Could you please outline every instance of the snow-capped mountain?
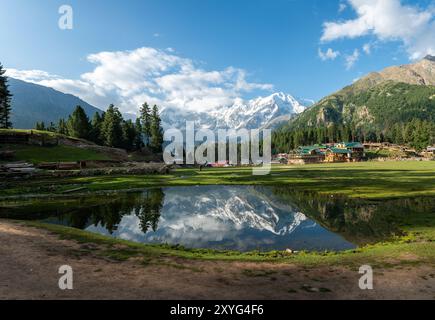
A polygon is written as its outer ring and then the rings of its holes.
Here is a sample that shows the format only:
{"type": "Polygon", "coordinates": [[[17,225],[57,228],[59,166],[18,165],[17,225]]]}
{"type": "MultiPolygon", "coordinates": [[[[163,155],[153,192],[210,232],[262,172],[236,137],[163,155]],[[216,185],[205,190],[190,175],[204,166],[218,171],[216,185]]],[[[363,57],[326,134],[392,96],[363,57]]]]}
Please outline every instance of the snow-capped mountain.
{"type": "Polygon", "coordinates": [[[232,105],[220,107],[206,112],[198,112],[180,109],[180,108],[164,108],[161,113],[162,123],[164,128],[184,128],[187,121],[194,121],[197,128],[207,128],[213,130],[221,128],[236,129],[244,128],[249,129],[257,129],[269,127],[273,127],[282,122],[287,121],[293,116],[305,111],[306,106],[292,96],[281,92],[275,93],[267,97],[261,97],[247,101],[240,99],[236,99],[232,105]]]}

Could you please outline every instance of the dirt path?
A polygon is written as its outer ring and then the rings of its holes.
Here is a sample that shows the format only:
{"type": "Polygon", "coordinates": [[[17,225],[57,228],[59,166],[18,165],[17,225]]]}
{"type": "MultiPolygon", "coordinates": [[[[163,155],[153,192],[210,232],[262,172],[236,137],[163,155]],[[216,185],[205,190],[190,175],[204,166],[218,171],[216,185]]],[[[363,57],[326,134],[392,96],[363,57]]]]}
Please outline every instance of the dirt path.
{"type": "Polygon", "coordinates": [[[164,264],[145,266],[135,259],[123,262],[118,262],[96,255],[98,247],[87,244],[83,245],[69,240],[62,240],[46,231],[23,226],[0,219],[0,299],[360,299],[435,299],[435,271],[428,267],[381,270],[375,271],[374,291],[363,291],[358,288],[359,275],[357,271],[334,267],[324,267],[312,269],[283,264],[194,261],[171,258],[164,264]],[[62,265],[71,265],[74,271],[74,290],[63,291],[58,288],[58,268],[62,265]]]}

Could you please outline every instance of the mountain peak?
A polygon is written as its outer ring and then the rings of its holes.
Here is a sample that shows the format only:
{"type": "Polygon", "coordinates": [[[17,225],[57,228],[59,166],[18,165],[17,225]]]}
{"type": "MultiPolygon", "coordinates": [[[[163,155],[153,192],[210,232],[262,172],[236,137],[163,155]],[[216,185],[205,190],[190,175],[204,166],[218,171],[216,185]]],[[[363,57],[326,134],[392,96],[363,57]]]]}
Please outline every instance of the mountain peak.
{"type": "Polygon", "coordinates": [[[353,85],[353,89],[364,90],[386,81],[400,82],[415,85],[435,85],[435,56],[427,55],[426,57],[419,61],[408,64],[397,66],[392,66],[378,72],[371,73],[353,85]]]}
{"type": "Polygon", "coordinates": [[[288,95],[282,92],[276,92],[271,95],[270,96],[270,97],[277,98],[284,100],[289,96],[291,95],[288,95]]]}
{"type": "Polygon", "coordinates": [[[269,104],[274,103],[279,103],[277,104],[284,103],[297,104],[300,102],[299,101],[289,94],[287,94],[283,92],[276,92],[268,96],[263,97],[259,97],[251,101],[253,102],[269,104]]]}
{"type": "Polygon", "coordinates": [[[435,56],[430,55],[426,55],[423,59],[424,60],[428,60],[432,62],[435,62],[435,56]]]}
{"type": "Polygon", "coordinates": [[[269,96],[270,98],[278,100],[287,101],[291,101],[296,100],[292,95],[284,93],[285,92],[276,92],[269,96]]]}

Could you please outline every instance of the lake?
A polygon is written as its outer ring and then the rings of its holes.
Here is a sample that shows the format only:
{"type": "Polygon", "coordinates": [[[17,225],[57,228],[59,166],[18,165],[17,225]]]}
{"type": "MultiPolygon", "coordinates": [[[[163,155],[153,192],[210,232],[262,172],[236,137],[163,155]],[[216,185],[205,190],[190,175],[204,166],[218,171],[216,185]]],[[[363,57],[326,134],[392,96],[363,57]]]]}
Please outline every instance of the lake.
{"type": "Polygon", "coordinates": [[[397,224],[404,221],[412,215],[423,216],[435,212],[435,200],[431,198],[424,198],[393,200],[379,202],[355,200],[329,195],[321,196],[308,192],[296,192],[285,186],[192,186],[182,187],[153,188],[133,193],[116,193],[96,196],[37,199],[15,202],[0,203],[0,217],[6,218],[40,220],[48,223],[65,225],[112,237],[144,243],[163,244],[178,244],[190,248],[206,248],[245,251],[257,250],[262,251],[278,250],[337,251],[352,249],[365,244],[378,242],[401,234],[397,224]]]}

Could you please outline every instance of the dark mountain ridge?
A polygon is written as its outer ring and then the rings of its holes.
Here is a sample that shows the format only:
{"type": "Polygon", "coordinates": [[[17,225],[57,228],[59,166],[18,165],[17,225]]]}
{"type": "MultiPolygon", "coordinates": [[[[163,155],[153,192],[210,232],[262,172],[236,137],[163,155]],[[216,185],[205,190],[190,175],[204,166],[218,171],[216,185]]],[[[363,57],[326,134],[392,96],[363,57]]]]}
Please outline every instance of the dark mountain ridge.
{"type": "Polygon", "coordinates": [[[36,122],[44,122],[48,125],[50,122],[57,123],[62,118],[67,118],[73,112],[75,107],[79,105],[84,109],[89,117],[92,117],[94,113],[103,111],[91,105],[79,98],[73,95],[63,93],[51,88],[23,81],[12,78],[8,78],[9,89],[13,95],[12,100],[12,121],[14,128],[23,129],[27,129],[34,128],[36,122]]]}

